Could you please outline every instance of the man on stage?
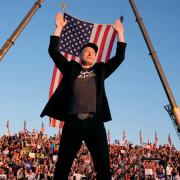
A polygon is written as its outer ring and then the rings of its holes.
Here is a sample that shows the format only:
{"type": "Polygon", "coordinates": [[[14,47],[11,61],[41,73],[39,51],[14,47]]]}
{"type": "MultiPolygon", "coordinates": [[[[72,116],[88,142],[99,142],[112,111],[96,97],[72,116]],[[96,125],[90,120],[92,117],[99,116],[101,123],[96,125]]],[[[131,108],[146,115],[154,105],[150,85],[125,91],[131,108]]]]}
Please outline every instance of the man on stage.
{"type": "Polygon", "coordinates": [[[59,52],[58,47],[59,38],[61,34],[63,27],[66,26],[67,22],[63,17],[61,13],[58,13],[56,17],[56,28],[53,36],[50,37],[49,54],[56,65],[63,75],[63,78],[60,84],[48,102],[40,116],[42,117],[46,115],[57,119],[65,121],[60,142],[59,152],[54,178],[56,180],[67,180],[74,159],[84,140],[84,141],[90,152],[93,160],[95,170],[97,174],[97,180],[111,180],[108,143],[104,123],[111,120],[111,116],[104,88],[104,80],[110,76],[118,67],[124,59],[126,44],[124,41],[124,30],[120,20],[116,20],[113,26],[117,33],[118,41],[115,56],[113,57],[105,63],[95,63],[95,60],[98,49],[97,45],[93,43],[88,43],[83,45],[80,51],[80,55],[79,56],[81,61],[79,64],[75,61],[69,61],[59,52]]]}

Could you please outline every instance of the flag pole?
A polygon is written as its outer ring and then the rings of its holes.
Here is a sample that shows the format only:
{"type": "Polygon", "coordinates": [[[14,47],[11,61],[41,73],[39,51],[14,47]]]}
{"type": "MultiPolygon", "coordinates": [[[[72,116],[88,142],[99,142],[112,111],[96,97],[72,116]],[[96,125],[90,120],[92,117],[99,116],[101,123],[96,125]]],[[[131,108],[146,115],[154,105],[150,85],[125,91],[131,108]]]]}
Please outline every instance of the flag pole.
{"type": "Polygon", "coordinates": [[[64,14],[66,7],[67,9],[67,5],[64,1],[63,3],[62,1],[61,6],[63,12],[64,14]]]}
{"type": "Polygon", "coordinates": [[[178,127],[180,128],[180,110],[176,103],[175,99],[172,92],[167,80],[160,63],[157,54],[156,56],[156,51],[155,51],[150,39],[146,30],[145,26],[139,13],[134,2],[134,0],[129,0],[131,6],[136,18],[136,20],[139,26],[144,38],[150,52],[149,54],[151,55],[152,59],[158,74],[161,81],[166,94],[172,108],[173,114],[175,118],[175,121],[178,127]]]}
{"type": "Polygon", "coordinates": [[[120,20],[122,24],[124,20],[124,16],[120,16],[120,20]]]}
{"type": "Polygon", "coordinates": [[[19,35],[25,27],[32,17],[41,6],[41,4],[42,4],[44,0],[38,0],[30,10],[25,17],[21,22],[14,32],[12,34],[8,40],[7,38],[7,40],[0,50],[0,61],[2,60],[4,56],[10,48],[12,46],[19,35]]]}

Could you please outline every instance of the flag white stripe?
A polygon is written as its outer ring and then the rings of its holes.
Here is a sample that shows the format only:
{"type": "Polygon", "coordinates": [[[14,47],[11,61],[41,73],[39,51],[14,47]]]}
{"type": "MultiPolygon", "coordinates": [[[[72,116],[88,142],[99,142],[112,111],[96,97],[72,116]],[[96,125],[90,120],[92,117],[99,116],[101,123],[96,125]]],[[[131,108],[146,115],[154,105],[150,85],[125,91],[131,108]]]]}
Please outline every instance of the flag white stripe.
{"type": "Polygon", "coordinates": [[[76,62],[80,63],[80,59],[81,58],[77,57],[75,59],[76,62]]]}

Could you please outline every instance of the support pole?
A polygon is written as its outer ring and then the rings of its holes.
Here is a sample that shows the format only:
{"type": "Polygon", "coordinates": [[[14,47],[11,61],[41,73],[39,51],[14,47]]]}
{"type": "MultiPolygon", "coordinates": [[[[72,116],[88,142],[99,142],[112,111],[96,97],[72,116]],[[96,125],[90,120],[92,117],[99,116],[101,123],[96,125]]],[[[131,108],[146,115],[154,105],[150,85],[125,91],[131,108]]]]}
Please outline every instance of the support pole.
{"type": "Polygon", "coordinates": [[[136,18],[136,22],[137,21],[142,33],[146,43],[150,52],[149,54],[151,55],[152,59],[158,74],[161,81],[164,89],[166,93],[168,99],[172,108],[174,117],[178,127],[180,128],[180,110],[177,105],[174,97],[167,80],[160,63],[152,44],[145,27],[141,17],[138,11],[134,2],[134,0],[129,0],[131,6],[136,18]]]}
{"type": "Polygon", "coordinates": [[[14,43],[18,36],[22,31],[25,27],[32,17],[41,6],[41,4],[42,4],[44,0],[38,0],[30,10],[22,21],[10,37],[8,40],[7,38],[7,40],[3,46],[0,50],[0,62],[4,56],[10,48],[14,43]]]}

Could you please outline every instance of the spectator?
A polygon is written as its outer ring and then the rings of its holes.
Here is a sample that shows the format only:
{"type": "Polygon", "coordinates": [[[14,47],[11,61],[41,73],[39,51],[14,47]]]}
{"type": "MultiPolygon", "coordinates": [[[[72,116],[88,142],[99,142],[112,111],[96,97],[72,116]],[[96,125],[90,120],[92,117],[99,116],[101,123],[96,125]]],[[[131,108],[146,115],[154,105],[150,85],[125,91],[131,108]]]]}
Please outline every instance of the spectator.
{"type": "MultiPolygon", "coordinates": [[[[53,137],[49,137],[46,135],[42,135],[41,132],[34,131],[25,134],[20,132],[13,136],[2,136],[0,139],[0,180],[15,179],[19,179],[17,180],[28,178],[26,179],[43,180],[52,180],[54,175],[55,165],[58,151],[50,145],[54,143],[54,147],[59,146],[60,136],[55,134],[53,137]]],[[[111,171],[114,180],[117,180],[118,176],[122,173],[140,156],[145,157],[162,159],[164,161],[151,161],[143,160],[140,164],[133,167],[126,175],[126,179],[143,179],[147,178],[160,179],[165,177],[164,164],[161,162],[167,161],[167,166],[166,170],[168,179],[179,180],[180,166],[180,151],[176,150],[174,146],[171,148],[165,145],[150,149],[145,147],[139,146],[133,146],[133,144],[127,143],[126,146],[123,146],[115,144],[110,144],[109,148],[111,171]],[[152,173],[145,177],[145,171],[152,173]]],[[[95,179],[95,173],[91,156],[84,142],[77,154],[72,166],[69,178],[73,179],[73,175],[85,176],[89,180],[95,179]]]]}

